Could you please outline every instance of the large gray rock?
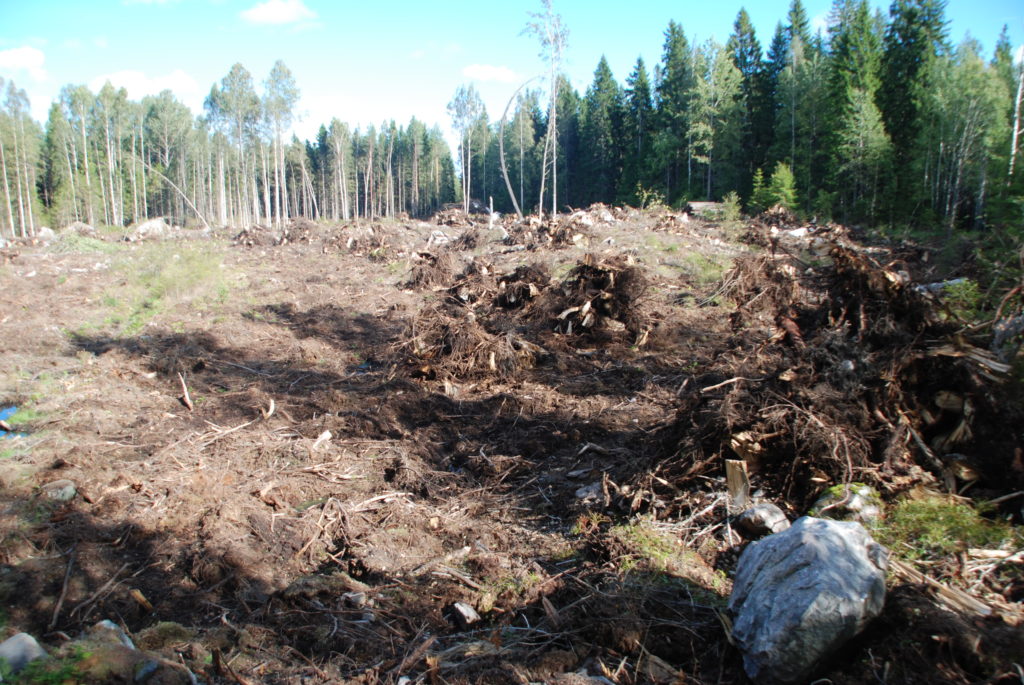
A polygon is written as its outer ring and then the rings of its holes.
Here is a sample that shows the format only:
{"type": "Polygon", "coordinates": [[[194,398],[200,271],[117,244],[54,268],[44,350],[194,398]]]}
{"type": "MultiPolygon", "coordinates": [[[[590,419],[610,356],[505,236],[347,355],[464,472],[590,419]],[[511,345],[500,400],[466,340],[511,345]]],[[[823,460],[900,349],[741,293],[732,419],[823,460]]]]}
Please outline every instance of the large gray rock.
{"type": "Polygon", "coordinates": [[[148,240],[158,240],[167,237],[171,230],[169,226],[162,217],[157,217],[143,222],[137,225],[127,237],[128,241],[132,242],[148,240]]]}
{"type": "Polygon", "coordinates": [[[10,673],[18,673],[30,662],[47,656],[46,652],[31,635],[23,632],[14,635],[0,644],[0,662],[6,665],[10,673]]]}
{"type": "Polygon", "coordinates": [[[743,653],[745,671],[757,683],[796,683],[808,678],[827,656],[861,631],[869,621],[880,613],[884,602],[887,551],[873,540],[859,523],[802,517],[786,530],[750,544],[740,558],[729,606],[734,615],[733,638],[743,653]]]}

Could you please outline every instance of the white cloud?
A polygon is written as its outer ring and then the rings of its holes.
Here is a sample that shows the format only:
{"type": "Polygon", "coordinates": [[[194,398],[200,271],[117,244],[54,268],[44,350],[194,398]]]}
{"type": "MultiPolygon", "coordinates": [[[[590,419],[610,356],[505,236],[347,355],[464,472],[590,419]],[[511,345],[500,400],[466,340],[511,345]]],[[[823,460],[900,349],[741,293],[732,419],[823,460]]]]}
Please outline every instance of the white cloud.
{"type": "Polygon", "coordinates": [[[317,14],[306,6],[302,0],[267,0],[239,13],[241,17],[250,23],[275,25],[288,24],[317,19],[317,14]]]}
{"type": "Polygon", "coordinates": [[[472,64],[463,68],[462,73],[465,77],[485,82],[512,83],[518,82],[520,78],[514,71],[507,67],[483,64],[472,64]]]}
{"type": "Polygon", "coordinates": [[[811,25],[812,33],[816,34],[818,33],[827,34],[828,30],[829,18],[828,12],[824,12],[812,18],[811,25]]]}
{"type": "Polygon", "coordinates": [[[98,48],[103,49],[108,48],[108,41],[106,37],[101,36],[93,39],[93,45],[98,48]]]}
{"type": "Polygon", "coordinates": [[[0,51],[0,72],[5,72],[9,74],[27,74],[33,81],[46,81],[47,73],[44,67],[45,61],[45,54],[39,49],[28,46],[0,51]]]}
{"type": "Polygon", "coordinates": [[[116,88],[125,88],[130,100],[138,100],[147,95],[155,95],[164,90],[171,90],[178,99],[197,113],[202,109],[203,95],[195,79],[181,69],[177,69],[168,74],[152,77],[138,70],[123,70],[99,76],[90,81],[89,88],[94,92],[98,92],[108,80],[116,88]]]}

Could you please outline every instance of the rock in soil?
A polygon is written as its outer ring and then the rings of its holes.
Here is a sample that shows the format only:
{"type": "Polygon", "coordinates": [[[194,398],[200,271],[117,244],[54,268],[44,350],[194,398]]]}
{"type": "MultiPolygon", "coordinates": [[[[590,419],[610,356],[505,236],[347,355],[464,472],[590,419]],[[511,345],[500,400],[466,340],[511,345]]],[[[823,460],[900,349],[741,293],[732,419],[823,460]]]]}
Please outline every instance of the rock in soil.
{"type": "Polygon", "coordinates": [[[853,483],[829,488],[814,504],[810,510],[812,515],[830,519],[854,521],[865,523],[872,523],[878,521],[881,517],[881,498],[877,491],[864,483],[853,483]]]}
{"type": "Polygon", "coordinates": [[[782,532],[790,527],[790,523],[784,512],[777,505],[770,503],[760,503],[749,508],[740,514],[735,520],[734,525],[742,534],[750,539],[757,539],[775,533],[782,532]]]}
{"type": "Polygon", "coordinates": [[[14,635],[0,644],[0,662],[5,664],[10,673],[14,674],[19,672],[30,662],[47,656],[45,651],[31,635],[23,632],[14,635]]]}
{"type": "Polygon", "coordinates": [[[826,657],[860,632],[883,609],[888,552],[873,540],[859,523],[802,517],[787,530],[750,544],[741,556],[729,607],[734,615],[733,638],[743,654],[745,671],[757,683],[798,683],[808,678],[826,657]]]}
{"type": "Polygon", "coordinates": [[[68,502],[75,498],[77,494],[77,486],[73,481],[66,479],[61,479],[44,484],[40,489],[42,495],[52,500],[60,502],[68,502]]]}

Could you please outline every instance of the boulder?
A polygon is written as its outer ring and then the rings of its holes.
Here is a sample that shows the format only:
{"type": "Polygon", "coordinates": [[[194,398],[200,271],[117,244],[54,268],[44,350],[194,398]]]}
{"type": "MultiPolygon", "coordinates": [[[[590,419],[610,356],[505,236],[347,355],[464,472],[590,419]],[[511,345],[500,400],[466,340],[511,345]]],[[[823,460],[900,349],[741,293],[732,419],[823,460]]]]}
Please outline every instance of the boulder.
{"type": "Polygon", "coordinates": [[[15,635],[0,643],[0,663],[4,664],[10,673],[15,674],[22,670],[29,662],[46,657],[47,653],[30,634],[22,632],[15,635]]]}
{"type": "Polygon", "coordinates": [[[166,238],[172,228],[166,223],[162,217],[158,217],[143,222],[137,225],[127,237],[128,241],[133,242],[166,238]]]}
{"type": "Polygon", "coordinates": [[[50,227],[42,226],[36,232],[35,237],[39,242],[48,243],[56,239],[56,233],[50,227]]]}
{"type": "Polygon", "coordinates": [[[828,488],[811,507],[810,514],[817,517],[870,523],[878,522],[882,515],[882,504],[880,496],[873,488],[863,483],[852,483],[838,485],[828,488]]]}
{"type": "Polygon", "coordinates": [[[75,221],[65,227],[64,232],[73,233],[81,236],[92,237],[96,237],[97,233],[94,227],[86,223],[79,221],[75,221]]]}
{"type": "Polygon", "coordinates": [[[766,502],[754,505],[738,515],[734,522],[735,527],[744,535],[750,539],[756,539],[772,534],[782,532],[790,527],[790,523],[784,512],[774,504],[766,502]]]}
{"type": "Polygon", "coordinates": [[[860,632],[881,610],[884,602],[887,553],[859,523],[802,517],[786,530],[750,544],[740,557],[729,607],[734,616],[732,637],[743,654],[745,671],[757,683],[797,683],[807,679],[826,657],[860,632]]]}

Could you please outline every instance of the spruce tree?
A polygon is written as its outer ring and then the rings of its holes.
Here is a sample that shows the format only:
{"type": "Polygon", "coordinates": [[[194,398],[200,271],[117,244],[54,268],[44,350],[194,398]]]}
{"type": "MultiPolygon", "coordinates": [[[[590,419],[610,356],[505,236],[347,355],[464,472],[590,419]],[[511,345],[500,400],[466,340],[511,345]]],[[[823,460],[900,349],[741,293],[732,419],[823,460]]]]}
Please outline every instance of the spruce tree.
{"type": "Polygon", "coordinates": [[[653,109],[650,84],[643,58],[638,58],[636,65],[626,82],[627,86],[625,93],[626,111],[623,140],[623,178],[618,199],[623,202],[635,202],[638,187],[648,188],[649,181],[652,144],[653,118],[653,109]]]}
{"type": "Polygon", "coordinates": [[[945,0],[894,0],[890,8],[891,20],[885,35],[881,67],[881,84],[876,98],[888,133],[893,143],[894,166],[892,193],[889,199],[895,217],[906,218],[915,204],[909,194],[909,168],[913,161],[912,156],[922,128],[921,108],[928,91],[936,85],[928,82],[928,75],[935,72],[930,67],[931,63],[946,51],[946,23],[944,17],[945,0]]]}
{"type": "Polygon", "coordinates": [[[760,110],[764,105],[761,95],[763,78],[762,51],[754,29],[746,10],[741,8],[734,24],[734,31],[727,44],[732,61],[742,78],[740,87],[742,104],[740,139],[745,155],[745,162],[742,167],[738,181],[738,190],[744,197],[749,193],[753,170],[763,164],[765,150],[758,126],[763,120],[760,110]]]}
{"type": "Polygon", "coordinates": [[[656,107],[657,131],[654,137],[655,174],[668,200],[674,202],[689,193],[690,173],[692,169],[688,130],[689,101],[694,81],[694,75],[689,44],[681,26],[671,20],[666,31],[659,77],[655,89],[657,102],[656,107]]]}
{"type": "Polygon", "coordinates": [[[586,179],[584,191],[584,203],[601,202],[611,202],[615,200],[621,171],[621,133],[623,106],[621,88],[614,78],[606,58],[602,56],[594,73],[594,80],[585,95],[583,107],[582,136],[586,143],[582,161],[586,179]]]}

